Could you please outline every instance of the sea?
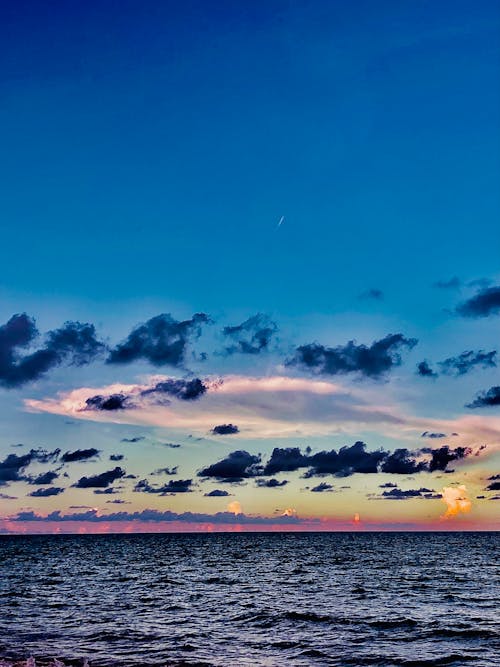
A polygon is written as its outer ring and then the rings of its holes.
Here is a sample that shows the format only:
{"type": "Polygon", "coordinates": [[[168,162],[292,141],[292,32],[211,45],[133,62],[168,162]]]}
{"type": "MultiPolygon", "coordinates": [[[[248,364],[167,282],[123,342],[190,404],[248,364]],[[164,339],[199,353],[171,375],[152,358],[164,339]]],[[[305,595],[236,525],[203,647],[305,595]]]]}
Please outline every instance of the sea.
{"type": "Polygon", "coordinates": [[[256,533],[0,536],[0,665],[66,665],[98,667],[207,666],[309,666],[313,665],[403,667],[500,667],[500,620],[499,575],[500,533],[256,533]]]}

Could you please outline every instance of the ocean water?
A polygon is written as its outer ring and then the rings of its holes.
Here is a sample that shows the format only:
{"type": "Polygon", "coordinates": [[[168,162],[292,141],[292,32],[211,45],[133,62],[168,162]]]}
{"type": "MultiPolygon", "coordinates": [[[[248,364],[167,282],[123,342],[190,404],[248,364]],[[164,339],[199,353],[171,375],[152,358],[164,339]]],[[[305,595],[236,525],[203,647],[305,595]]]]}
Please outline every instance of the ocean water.
{"type": "Polygon", "coordinates": [[[0,656],[11,661],[34,657],[38,666],[57,658],[67,665],[82,665],[85,657],[92,667],[192,665],[307,666],[311,665],[436,667],[443,666],[499,667],[500,663],[499,567],[500,533],[311,533],[233,534],[192,535],[0,536],[0,656]]]}

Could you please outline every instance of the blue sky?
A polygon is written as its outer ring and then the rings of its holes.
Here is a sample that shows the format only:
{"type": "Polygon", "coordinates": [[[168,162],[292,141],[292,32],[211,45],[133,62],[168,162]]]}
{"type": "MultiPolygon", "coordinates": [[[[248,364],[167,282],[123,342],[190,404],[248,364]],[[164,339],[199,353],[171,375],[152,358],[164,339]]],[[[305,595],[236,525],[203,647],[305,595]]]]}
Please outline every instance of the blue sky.
{"type": "MultiPolygon", "coordinates": [[[[410,415],[413,429],[416,419],[457,420],[477,392],[499,384],[497,366],[477,367],[460,377],[416,377],[415,366],[425,358],[434,364],[469,350],[496,351],[499,332],[495,309],[478,318],[460,317],[453,309],[480,291],[498,285],[500,140],[499,42],[500,10],[496,2],[317,2],[52,2],[7,2],[0,9],[0,122],[4,160],[0,163],[2,242],[0,249],[0,312],[2,324],[16,313],[28,312],[43,333],[71,320],[92,323],[109,348],[124,340],[135,325],[164,312],[181,321],[203,311],[215,321],[190,348],[209,353],[207,361],[155,367],[143,359],[125,366],[109,366],[101,358],[80,368],[62,365],[21,386],[1,389],[4,415],[1,436],[5,456],[13,442],[71,449],[74,442],[98,442],[107,452],[125,435],[106,422],[80,420],[79,436],[69,438],[63,416],[26,412],[26,400],[51,401],[57,394],[119,383],[132,386],[155,374],[180,377],[189,372],[203,377],[308,375],[303,368],[284,366],[299,345],[317,342],[334,348],[352,339],[367,345],[394,332],[419,341],[386,376],[373,379],[355,373],[321,379],[343,383],[345,391],[366,391],[361,400],[373,403],[377,397],[410,415]],[[265,354],[220,356],[223,326],[239,324],[255,313],[265,313],[279,329],[265,354]],[[457,276],[460,285],[438,289],[435,284],[457,276]],[[366,295],[380,289],[381,299],[366,295]]],[[[334,436],[330,430],[300,433],[323,449],[366,438],[369,447],[398,445],[400,435],[362,426],[334,436]]],[[[187,445],[178,454],[187,476],[197,475],[199,457],[208,464],[231,447],[218,440],[199,451],[177,432],[187,445]]],[[[250,428],[236,447],[269,454],[277,436],[291,445],[300,444],[276,433],[264,442],[250,428]]],[[[478,447],[486,436],[477,424],[460,445],[478,447]]],[[[246,489],[245,504],[251,512],[255,496],[286,492],[246,489]]],[[[494,474],[498,465],[490,455],[484,465],[494,474]]],[[[480,490],[486,473],[479,471],[474,482],[480,490]]],[[[151,432],[153,438],[173,435],[168,431],[151,432]]],[[[496,419],[498,408],[490,407],[486,417],[496,419]]],[[[498,444],[494,433],[488,443],[492,451],[498,444]]],[[[152,443],[152,460],[162,458],[152,443]]],[[[259,499],[254,508],[267,513],[259,499]]]]}

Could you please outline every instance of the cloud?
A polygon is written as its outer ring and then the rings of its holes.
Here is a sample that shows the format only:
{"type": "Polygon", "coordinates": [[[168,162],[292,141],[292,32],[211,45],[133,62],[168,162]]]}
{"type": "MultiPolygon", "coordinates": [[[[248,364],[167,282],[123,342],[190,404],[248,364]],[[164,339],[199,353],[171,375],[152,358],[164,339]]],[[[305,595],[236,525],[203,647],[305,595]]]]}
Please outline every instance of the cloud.
{"type": "Polygon", "coordinates": [[[72,486],[77,488],[106,488],[116,480],[126,475],[124,470],[120,467],[115,467],[114,469],[92,476],[84,476],[79,479],[77,483],[72,486]]]}
{"type": "Polygon", "coordinates": [[[22,455],[10,454],[2,461],[0,461],[0,486],[4,486],[10,482],[23,481],[29,481],[32,479],[24,477],[24,472],[29,465],[35,462],[42,463],[47,463],[56,461],[60,453],[59,449],[49,452],[42,449],[32,449],[26,454],[22,455]]]}
{"type": "Polygon", "coordinates": [[[189,380],[169,378],[159,382],[152,387],[141,392],[142,397],[161,394],[176,398],[180,400],[196,400],[206,393],[208,387],[200,378],[194,378],[189,380]]]}
{"type": "Polygon", "coordinates": [[[379,488],[397,488],[397,484],[389,482],[379,485],[379,488]]]}
{"type": "Polygon", "coordinates": [[[361,300],[374,300],[378,301],[383,300],[384,296],[382,290],[376,288],[372,288],[360,294],[358,298],[361,300]]]}
{"type": "MultiPolygon", "coordinates": [[[[374,474],[379,472],[393,474],[412,474],[422,472],[444,471],[450,462],[465,458],[473,452],[470,448],[458,447],[454,449],[444,446],[436,450],[429,448],[420,449],[412,452],[402,447],[391,452],[382,449],[367,451],[365,442],[357,441],[352,445],[342,447],[338,450],[322,451],[313,454],[308,447],[303,453],[299,447],[274,448],[266,464],[262,466],[261,456],[253,456],[245,451],[235,451],[222,460],[200,471],[199,476],[214,478],[226,482],[237,482],[249,478],[255,478],[307,468],[303,478],[327,475],[333,475],[337,477],[345,477],[355,474],[374,474]]],[[[256,483],[260,486],[266,486],[265,482],[256,483]]]]}
{"type": "Polygon", "coordinates": [[[472,449],[468,447],[459,447],[452,449],[445,445],[439,449],[431,450],[426,448],[422,450],[425,453],[431,453],[431,459],[428,466],[429,472],[440,471],[444,471],[450,462],[463,459],[471,455],[472,449]]]}
{"type": "Polygon", "coordinates": [[[227,326],[223,328],[222,334],[231,340],[231,344],[225,348],[224,354],[228,355],[236,353],[249,354],[255,355],[269,349],[270,344],[278,329],[277,325],[266,315],[258,313],[245,321],[239,325],[233,326],[227,326]]]}
{"type": "Polygon", "coordinates": [[[456,289],[460,288],[461,284],[460,279],[456,276],[455,276],[448,280],[441,280],[434,283],[433,287],[440,289],[456,289]]]}
{"type": "Polygon", "coordinates": [[[155,366],[169,365],[179,367],[183,366],[185,361],[187,346],[193,338],[199,337],[202,325],[210,322],[210,318],[206,314],[198,313],[190,319],[183,321],[177,321],[169,314],[161,314],[150,319],[146,322],[135,327],[124,342],[116,346],[110,353],[107,362],[111,364],[124,364],[143,359],[155,366]]]}
{"type": "Polygon", "coordinates": [[[319,374],[330,375],[356,373],[373,378],[378,378],[390,371],[392,367],[400,365],[401,361],[400,349],[405,348],[412,349],[417,343],[417,339],[409,338],[399,334],[390,334],[381,340],[375,341],[369,346],[356,344],[355,341],[350,341],[345,345],[332,348],[315,343],[299,346],[293,358],[286,361],[286,366],[297,366],[311,369],[319,374]]]}
{"type": "Polygon", "coordinates": [[[486,488],[486,490],[495,491],[499,491],[500,489],[500,474],[496,475],[494,475],[488,478],[488,481],[491,482],[486,488]]]}
{"type": "Polygon", "coordinates": [[[230,512],[237,516],[242,514],[242,507],[240,502],[236,500],[229,503],[228,502],[227,508],[228,512],[230,512]]]}
{"type": "Polygon", "coordinates": [[[310,489],[310,491],[316,493],[329,492],[333,491],[333,486],[329,484],[323,482],[310,489]]]}
{"type": "Polygon", "coordinates": [[[198,476],[217,479],[217,480],[228,483],[239,482],[247,478],[254,477],[262,471],[260,464],[261,460],[260,456],[251,455],[247,451],[239,450],[231,453],[224,459],[205,468],[198,472],[198,476]]]}
{"type": "Polygon", "coordinates": [[[424,377],[431,377],[435,378],[439,375],[433,370],[428,361],[425,360],[417,364],[417,375],[424,377]]]}
{"type": "Polygon", "coordinates": [[[274,478],[266,480],[262,479],[256,479],[256,486],[262,488],[279,488],[285,486],[289,481],[285,480],[280,481],[274,478]]]}
{"type": "Polygon", "coordinates": [[[60,487],[50,487],[46,488],[40,488],[28,494],[29,496],[36,497],[46,497],[55,496],[63,493],[65,489],[60,487]]]}
{"type": "Polygon", "coordinates": [[[445,438],[446,434],[444,433],[424,431],[421,435],[422,438],[437,439],[445,438]]]}
{"type": "MultiPolygon", "coordinates": [[[[20,522],[61,522],[82,521],[98,523],[135,521],[146,522],[172,522],[177,521],[187,523],[262,525],[290,525],[299,524],[301,520],[296,515],[295,510],[287,510],[288,514],[284,514],[278,517],[251,516],[231,511],[212,514],[187,512],[177,513],[169,510],[161,511],[150,509],[133,512],[119,512],[107,514],[101,514],[95,508],[82,512],[63,514],[58,510],[43,516],[32,511],[21,511],[10,520],[20,522]]],[[[308,519],[308,524],[315,521],[308,519]]]]}
{"type": "Polygon", "coordinates": [[[235,434],[239,432],[238,426],[237,426],[230,423],[226,424],[222,424],[214,426],[211,430],[211,433],[215,435],[224,435],[235,434]]]}
{"type": "Polygon", "coordinates": [[[469,513],[472,507],[472,504],[468,496],[467,487],[464,485],[443,487],[442,492],[442,501],[446,504],[447,508],[445,514],[440,518],[448,519],[456,516],[461,513],[469,513]]]}
{"type": "Polygon", "coordinates": [[[67,451],[61,457],[61,462],[66,463],[86,461],[93,458],[98,457],[100,451],[94,448],[87,449],[79,449],[71,452],[67,451]]]}
{"type": "Polygon", "coordinates": [[[227,491],[225,490],[215,489],[203,495],[206,497],[226,497],[232,495],[227,491]]]}
{"type": "Polygon", "coordinates": [[[81,410],[92,411],[112,411],[129,409],[133,409],[135,405],[129,396],[122,393],[115,393],[117,394],[106,395],[97,395],[87,398],[85,402],[85,407],[81,410]]]}
{"type": "Polygon", "coordinates": [[[413,498],[437,499],[441,499],[441,494],[436,494],[432,489],[423,488],[408,490],[402,490],[398,488],[392,488],[391,490],[382,492],[380,497],[391,500],[405,500],[413,498]]]}
{"type": "Polygon", "coordinates": [[[177,466],[170,468],[166,467],[157,469],[150,474],[155,475],[157,475],[156,476],[165,474],[166,475],[175,475],[177,474],[178,466],[177,466]]]}
{"type": "Polygon", "coordinates": [[[500,286],[494,286],[479,290],[475,295],[457,306],[456,312],[463,317],[474,318],[486,317],[500,313],[500,286]]]}
{"type": "Polygon", "coordinates": [[[111,500],[107,500],[106,503],[107,504],[132,504],[130,503],[132,502],[121,499],[115,499],[111,500]]]}
{"type": "Polygon", "coordinates": [[[44,485],[49,485],[53,483],[53,481],[59,477],[59,474],[55,471],[48,471],[41,473],[34,477],[27,476],[25,479],[29,484],[41,486],[44,485]]]}
{"type": "Polygon", "coordinates": [[[165,484],[161,486],[153,486],[145,479],[138,482],[134,488],[134,492],[139,492],[162,495],[192,492],[192,479],[180,480],[170,480],[165,484]]]}
{"type": "Polygon", "coordinates": [[[93,493],[97,495],[112,495],[121,493],[121,491],[119,487],[108,487],[106,488],[98,488],[94,489],[93,493]]]}
{"type": "Polygon", "coordinates": [[[5,500],[11,500],[18,499],[18,497],[9,495],[8,494],[0,493],[0,499],[5,500]]]}
{"type": "Polygon", "coordinates": [[[32,352],[26,351],[31,348],[40,335],[34,319],[24,313],[12,316],[8,322],[0,327],[0,384],[7,388],[13,388],[38,379],[50,370],[64,363],[78,366],[86,364],[103,351],[104,345],[97,339],[94,325],[75,322],[66,322],[61,328],[48,332],[41,347],[32,352]]]}
{"type": "Polygon", "coordinates": [[[477,394],[475,399],[470,403],[465,406],[471,409],[486,407],[499,406],[500,404],[500,386],[492,386],[489,390],[481,392],[477,394]]]}
{"type": "Polygon", "coordinates": [[[449,375],[460,376],[465,375],[476,367],[489,368],[497,366],[496,359],[497,351],[485,352],[481,350],[476,352],[470,350],[464,352],[457,356],[448,358],[439,363],[442,372],[449,375]]]}
{"type": "Polygon", "coordinates": [[[128,438],[123,438],[122,437],[121,442],[128,443],[136,443],[141,441],[145,439],[145,436],[134,436],[136,437],[128,438]]]}
{"type": "Polygon", "coordinates": [[[120,461],[124,459],[124,455],[120,454],[112,454],[109,456],[109,460],[115,462],[120,461]]]}

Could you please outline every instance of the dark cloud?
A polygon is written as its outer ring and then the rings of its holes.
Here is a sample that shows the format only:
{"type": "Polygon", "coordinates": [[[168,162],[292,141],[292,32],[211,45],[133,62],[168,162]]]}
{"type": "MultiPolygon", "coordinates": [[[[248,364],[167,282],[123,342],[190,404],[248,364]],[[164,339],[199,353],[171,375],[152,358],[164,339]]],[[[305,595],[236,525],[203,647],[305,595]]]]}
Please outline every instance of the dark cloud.
{"type": "Polygon", "coordinates": [[[279,488],[285,486],[289,481],[285,480],[280,481],[274,478],[265,480],[263,479],[256,479],[256,486],[263,488],[279,488]]]}
{"type": "Polygon", "coordinates": [[[465,406],[472,409],[484,407],[500,406],[500,386],[492,386],[489,390],[478,393],[473,401],[465,406]]]}
{"type": "Polygon", "coordinates": [[[182,480],[169,480],[168,483],[161,486],[153,486],[145,479],[138,482],[134,488],[134,492],[139,492],[164,495],[171,494],[192,492],[192,479],[182,480]]]}
{"type": "Polygon", "coordinates": [[[310,489],[311,492],[318,493],[325,492],[329,492],[333,491],[333,486],[329,484],[323,482],[310,489]]]}
{"type": "Polygon", "coordinates": [[[370,378],[377,378],[390,371],[392,367],[400,365],[401,361],[400,351],[404,348],[412,349],[417,343],[417,339],[407,338],[399,333],[389,335],[382,339],[374,342],[369,346],[357,344],[353,341],[349,341],[346,345],[333,348],[326,347],[318,343],[313,343],[297,347],[294,358],[285,361],[287,366],[298,366],[308,368],[320,374],[331,375],[353,373],[359,373],[370,378]]]}
{"type": "Polygon", "coordinates": [[[115,499],[111,500],[107,500],[106,503],[107,504],[132,504],[130,503],[132,502],[121,499],[115,499]]]}
{"type": "Polygon", "coordinates": [[[160,443],[162,446],[167,447],[173,449],[181,448],[181,444],[175,443],[160,443]]]}
{"type": "Polygon", "coordinates": [[[87,449],[79,449],[71,452],[67,451],[61,457],[61,462],[66,463],[79,462],[88,460],[96,457],[100,454],[100,450],[93,448],[87,449]]]}
{"type": "Polygon", "coordinates": [[[422,438],[437,439],[445,438],[447,434],[443,433],[435,432],[424,431],[421,435],[422,438]]]}
{"type": "Polygon", "coordinates": [[[123,393],[116,393],[107,396],[97,395],[90,397],[85,401],[86,404],[82,411],[113,411],[136,408],[136,406],[129,396],[123,393]]]}
{"type": "Polygon", "coordinates": [[[397,484],[389,482],[379,485],[379,488],[397,488],[397,484]]]}
{"type": "Polygon", "coordinates": [[[472,318],[486,317],[490,315],[494,315],[500,313],[500,286],[494,286],[479,290],[475,295],[457,306],[456,311],[460,316],[472,318]]]}
{"type": "Polygon", "coordinates": [[[0,493],[0,499],[5,500],[11,500],[18,499],[18,497],[17,497],[2,493],[0,493]]]}
{"type": "Polygon", "coordinates": [[[59,477],[59,474],[55,471],[48,471],[41,473],[34,477],[26,477],[25,479],[29,484],[41,486],[44,485],[49,485],[53,483],[53,481],[59,477]]]}
{"type": "Polygon", "coordinates": [[[214,478],[224,482],[238,482],[244,479],[254,477],[262,473],[261,461],[261,457],[253,455],[243,450],[239,450],[231,453],[224,459],[201,470],[197,475],[201,477],[214,478]]]}
{"type": "Polygon", "coordinates": [[[23,455],[10,454],[2,461],[0,461],[0,486],[4,486],[10,482],[23,481],[27,481],[32,478],[24,477],[24,472],[29,465],[36,462],[41,463],[48,463],[56,461],[60,453],[59,448],[51,452],[40,449],[31,449],[29,452],[23,455]]]}
{"type": "Polygon", "coordinates": [[[441,494],[436,494],[433,490],[425,488],[410,490],[402,490],[398,488],[392,488],[391,490],[383,492],[380,497],[391,500],[405,500],[418,497],[428,499],[438,499],[442,497],[441,494]]]}
{"type": "Polygon", "coordinates": [[[226,497],[231,495],[230,493],[225,490],[215,489],[203,495],[206,497],[226,497]]]}
{"type": "Polygon", "coordinates": [[[99,495],[113,495],[121,493],[121,491],[119,487],[108,487],[103,489],[99,488],[96,488],[93,492],[94,494],[99,495]]]}
{"type": "Polygon", "coordinates": [[[461,284],[460,279],[456,276],[455,276],[448,280],[441,280],[434,283],[433,287],[440,289],[456,289],[460,288],[461,284]]]}
{"type": "Polygon", "coordinates": [[[171,468],[167,467],[157,469],[150,474],[154,475],[176,475],[178,470],[178,466],[176,466],[171,468]]]}
{"type": "Polygon", "coordinates": [[[460,460],[470,456],[472,452],[471,448],[465,447],[459,447],[452,449],[446,445],[438,449],[434,449],[425,448],[420,451],[431,454],[431,459],[428,465],[429,472],[440,471],[445,471],[449,462],[460,460]]]}
{"type": "Polygon", "coordinates": [[[383,300],[384,296],[382,290],[376,288],[372,288],[360,294],[358,298],[362,300],[374,300],[378,301],[383,300]]]}
{"type": "Polygon", "coordinates": [[[145,397],[149,396],[162,403],[162,397],[167,396],[176,398],[180,400],[196,400],[206,393],[207,387],[201,379],[197,378],[188,380],[184,379],[175,379],[172,378],[159,382],[152,387],[141,392],[141,396],[145,397]]]}
{"type": "Polygon", "coordinates": [[[55,496],[63,493],[65,489],[60,487],[50,487],[46,488],[40,488],[28,494],[29,496],[36,497],[46,497],[55,496]]]}
{"type": "Polygon", "coordinates": [[[417,364],[417,375],[424,377],[431,377],[435,378],[439,375],[433,370],[428,361],[425,360],[417,364]]]}
{"type": "Polygon", "coordinates": [[[177,321],[169,314],[161,314],[150,319],[146,322],[135,327],[124,342],[116,346],[110,353],[107,362],[113,364],[123,364],[143,359],[156,366],[168,365],[180,367],[184,364],[187,347],[191,340],[199,336],[201,332],[201,326],[210,322],[209,316],[199,312],[190,319],[183,321],[177,321]]]}
{"type": "Polygon", "coordinates": [[[488,481],[491,482],[486,488],[486,490],[495,491],[499,491],[500,489],[500,474],[498,475],[494,475],[488,478],[488,481]]]}
{"type": "Polygon", "coordinates": [[[228,424],[223,424],[214,426],[211,430],[211,433],[215,435],[222,435],[235,434],[239,432],[239,427],[230,423],[228,424]]]}
{"type": "Polygon", "coordinates": [[[464,352],[457,356],[448,358],[439,363],[442,372],[449,375],[460,376],[465,374],[477,367],[486,368],[497,367],[496,357],[497,353],[496,351],[485,352],[481,350],[476,352],[470,350],[464,352]]]}
{"type": "Polygon", "coordinates": [[[134,436],[136,437],[128,438],[123,438],[122,437],[121,442],[128,443],[135,443],[145,440],[145,436],[134,436]]]}
{"type": "Polygon", "coordinates": [[[112,454],[109,456],[109,460],[112,461],[116,462],[120,461],[124,459],[124,455],[120,454],[112,454]]]}
{"type": "Polygon", "coordinates": [[[92,476],[84,476],[79,479],[77,483],[72,486],[77,488],[104,488],[109,486],[116,480],[125,476],[125,471],[120,467],[115,467],[114,469],[92,476]]]}
{"type": "Polygon", "coordinates": [[[207,467],[200,472],[198,476],[215,478],[227,482],[237,482],[247,478],[255,478],[274,475],[281,472],[290,472],[306,468],[303,478],[328,475],[339,477],[346,477],[357,473],[362,474],[384,473],[395,474],[412,474],[427,471],[445,470],[449,462],[459,460],[471,455],[472,449],[463,447],[451,448],[444,446],[438,449],[424,448],[413,452],[405,448],[388,451],[383,450],[367,451],[365,443],[358,441],[352,445],[342,447],[338,450],[322,451],[313,454],[308,447],[303,453],[299,447],[281,448],[274,448],[266,464],[262,465],[260,456],[253,456],[245,451],[235,451],[219,462],[207,467]]]}
{"type": "Polygon", "coordinates": [[[8,322],[0,327],[0,384],[9,388],[18,387],[28,382],[36,380],[52,369],[64,363],[80,366],[90,362],[96,356],[103,351],[104,345],[97,339],[94,325],[75,322],[67,322],[60,328],[47,333],[43,345],[33,352],[26,352],[40,336],[34,319],[24,313],[14,315],[8,322]]]}
{"type": "Polygon", "coordinates": [[[427,463],[423,461],[417,462],[413,454],[407,448],[399,448],[389,454],[385,454],[383,462],[381,466],[381,471],[385,473],[396,474],[411,474],[420,472],[426,470],[427,467],[427,463]]]}
{"type": "MultiPolygon", "coordinates": [[[[219,512],[215,514],[195,513],[190,512],[176,513],[169,510],[161,511],[150,509],[134,512],[119,512],[107,514],[99,514],[97,510],[91,509],[83,512],[63,514],[59,511],[50,512],[47,516],[40,515],[32,511],[21,511],[10,520],[21,522],[62,522],[83,521],[99,523],[104,522],[138,521],[145,522],[169,522],[176,521],[186,523],[206,523],[239,525],[269,525],[278,524],[287,525],[300,523],[301,519],[296,516],[285,516],[273,517],[251,516],[243,514],[235,514],[231,512],[219,512]]],[[[308,523],[314,522],[314,519],[307,519],[308,523]]]]}
{"type": "Polygon", "coordinates": [[[244,353],[242,354],[258,354],[268,349],[271,342],[278,330],[276,323],[271,320],[268,316],[259,313],[251,317],[239,325],[233,326],[226,326],[221,333],[231,340],[232,344],[225,348],[224,354],[244,353]]]}

